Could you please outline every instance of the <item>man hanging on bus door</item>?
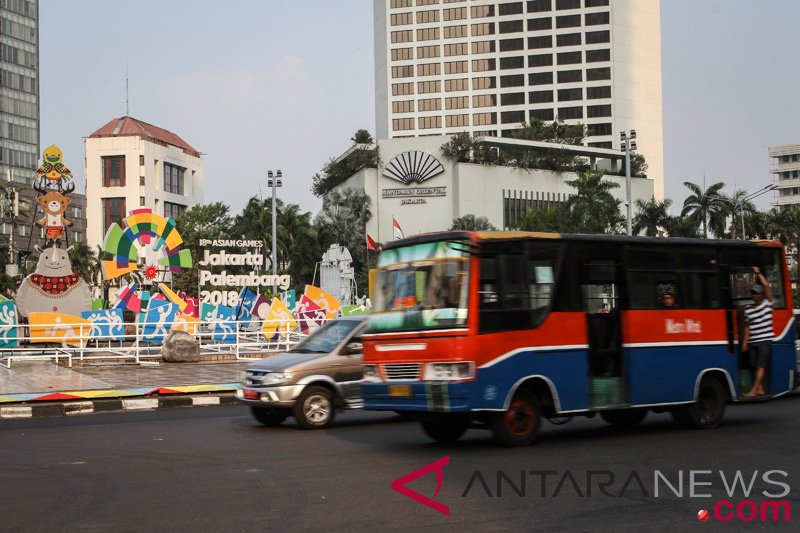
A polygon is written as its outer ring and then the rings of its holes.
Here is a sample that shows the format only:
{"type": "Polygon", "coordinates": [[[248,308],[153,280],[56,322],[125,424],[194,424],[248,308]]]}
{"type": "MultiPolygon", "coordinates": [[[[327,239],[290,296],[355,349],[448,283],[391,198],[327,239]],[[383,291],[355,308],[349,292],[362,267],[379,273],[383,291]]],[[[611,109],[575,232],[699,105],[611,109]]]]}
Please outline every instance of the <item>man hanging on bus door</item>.
{"type": "Polygon", "coordinates": [[[766,395],[763,383],[767,365],[771,354],[772,342],[774,337],[772,317],[772,305],[773,295],[768,281],[760,271],[758,267],[752,267],[758,278],[758,283],[751,288],[751,292],[754,302],[752,306],[745,310],[745,331],[742,346],[743,351],[749,351],[751,363],[755,370],[755,376],[752,389],[743,396],[749,398],[766,395]]]}

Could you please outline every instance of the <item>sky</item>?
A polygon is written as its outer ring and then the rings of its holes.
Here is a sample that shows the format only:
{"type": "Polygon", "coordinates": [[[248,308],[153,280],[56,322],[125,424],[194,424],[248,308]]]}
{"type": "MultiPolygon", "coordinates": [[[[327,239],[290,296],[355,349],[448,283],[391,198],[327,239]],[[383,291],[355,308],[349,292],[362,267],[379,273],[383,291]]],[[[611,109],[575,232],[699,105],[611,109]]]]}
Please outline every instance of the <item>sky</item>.
{"type": "MultiPolygon", "coordinates": [[[[313,175],[352,144],[350,138],[360,127],[375,132],[374,98],[373,11],[370,0],[113,0],[40,0],[41,145],[58,144],[73,175],[83,182],[83,139],[107,122],[126,113],[126,71],[129,115],[176,133],[204,155],[206,202],[224,201],[236,214],[252,196],[269,194],[266,184],[267,170],[283,170],[283,187],[277,191],[280,199],[316,213],[322,203],[309,192],[313,175]]],[[[663,110],[666,195],[680,207],[687,193],[683,181],[702,183],[726,182],[729,194],[735,188],[756,191],[770,182],[768,145],[800,144],[800,101],[797,96],[800,72],[796,67],[796,24],[800,17],[800,2],[793,0],[662,0],[661,9],[663,110]]],[[[768,209],[771,193],[755,199],[756,206],[768,209]]]]}

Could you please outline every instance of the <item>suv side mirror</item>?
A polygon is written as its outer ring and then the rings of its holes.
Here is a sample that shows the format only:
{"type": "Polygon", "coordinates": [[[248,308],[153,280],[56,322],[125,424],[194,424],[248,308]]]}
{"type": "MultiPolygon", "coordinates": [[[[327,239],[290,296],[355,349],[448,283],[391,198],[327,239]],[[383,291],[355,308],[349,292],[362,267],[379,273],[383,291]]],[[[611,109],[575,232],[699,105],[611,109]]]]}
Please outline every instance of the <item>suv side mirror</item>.
{"type": "Polygon", "coordinates": [[[341,353],[343,355],[357,355],[362,353],[363,349],[363,343],[356,341],[352,341],[347,344],[344,348],[341,353]]]}

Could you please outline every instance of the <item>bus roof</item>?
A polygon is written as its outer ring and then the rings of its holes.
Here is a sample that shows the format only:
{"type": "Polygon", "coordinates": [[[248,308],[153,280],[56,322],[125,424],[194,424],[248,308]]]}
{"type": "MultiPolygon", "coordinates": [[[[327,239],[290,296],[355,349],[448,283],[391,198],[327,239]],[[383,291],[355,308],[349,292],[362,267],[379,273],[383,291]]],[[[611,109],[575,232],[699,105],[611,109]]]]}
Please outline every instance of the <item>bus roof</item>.
{"type": "Polygon", "coordinates": [[[537,232],[513,231],[466,231],[457,230],[435,232],[416,235],[400,240],[384,243],[384,249],[391,249],[409,245],[440,241],[463,240],[468,240],[472,242],[510,240],[555,239],[566,241],[607,242],[639,244],[680,245],[696,245],[707,246],[712,245],[728,247],[750,247],[757,246],[782,247],[782,243],[772,240],[758,240],[714,239],[670,237],[671,238],[594,234],[568,234],[537,232]]]}

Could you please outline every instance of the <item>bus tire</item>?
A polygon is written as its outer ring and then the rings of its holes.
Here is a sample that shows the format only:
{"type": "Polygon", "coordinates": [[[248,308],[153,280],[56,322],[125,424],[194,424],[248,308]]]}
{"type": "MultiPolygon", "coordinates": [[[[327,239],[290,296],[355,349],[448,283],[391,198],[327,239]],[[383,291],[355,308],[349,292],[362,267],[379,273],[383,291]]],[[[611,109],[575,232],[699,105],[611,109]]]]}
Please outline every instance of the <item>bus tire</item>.
{"type": "Polygon", "coordinates": [[[289,415],[288,411],[284,410],[279,410],[264,408],[266,407],[251,406],[250,408],[253,418],[261,424],[270,427],[279,425],[287,419],[289,415]]]}
{"type": "Polygon", "coordinates": [[[727,397],[724,389],[720,382],[714,378],[706,377],[701,380],[696,401],[690,404],[677,407],[672,413],[673,418],[680,426],[691,429],[711,429],[717,427],[722,421],[726,407],[727,397]]]}
{"type": "Polygon", "coordinates": [[[542,420],[539,403],[534,395],[526,391],[518,391],[511,401],[507,410],[495,416],[491,422],[491,428],[494,436],[499,443],[507,447],[517,447],[529,445],[535,441],[538,435],[542,420]]]}
{"type": "Polygon", "coordinates": [[[607,423],[612,426],[620,428],[631,428],[636,426],[642,422],[646,417],[648,412],[647,409],[634,409],[627,409],[603,411],[600,412],[600,417],[607,423]]]}
{"type": "Polygon", "coordinates": [[[445,418],[438,418],[440,419],[421,420],[420,423],[425,434],[434,441],[447,444],[457,441],[467,431],[467,425],[465,421],[445,418]]]}

